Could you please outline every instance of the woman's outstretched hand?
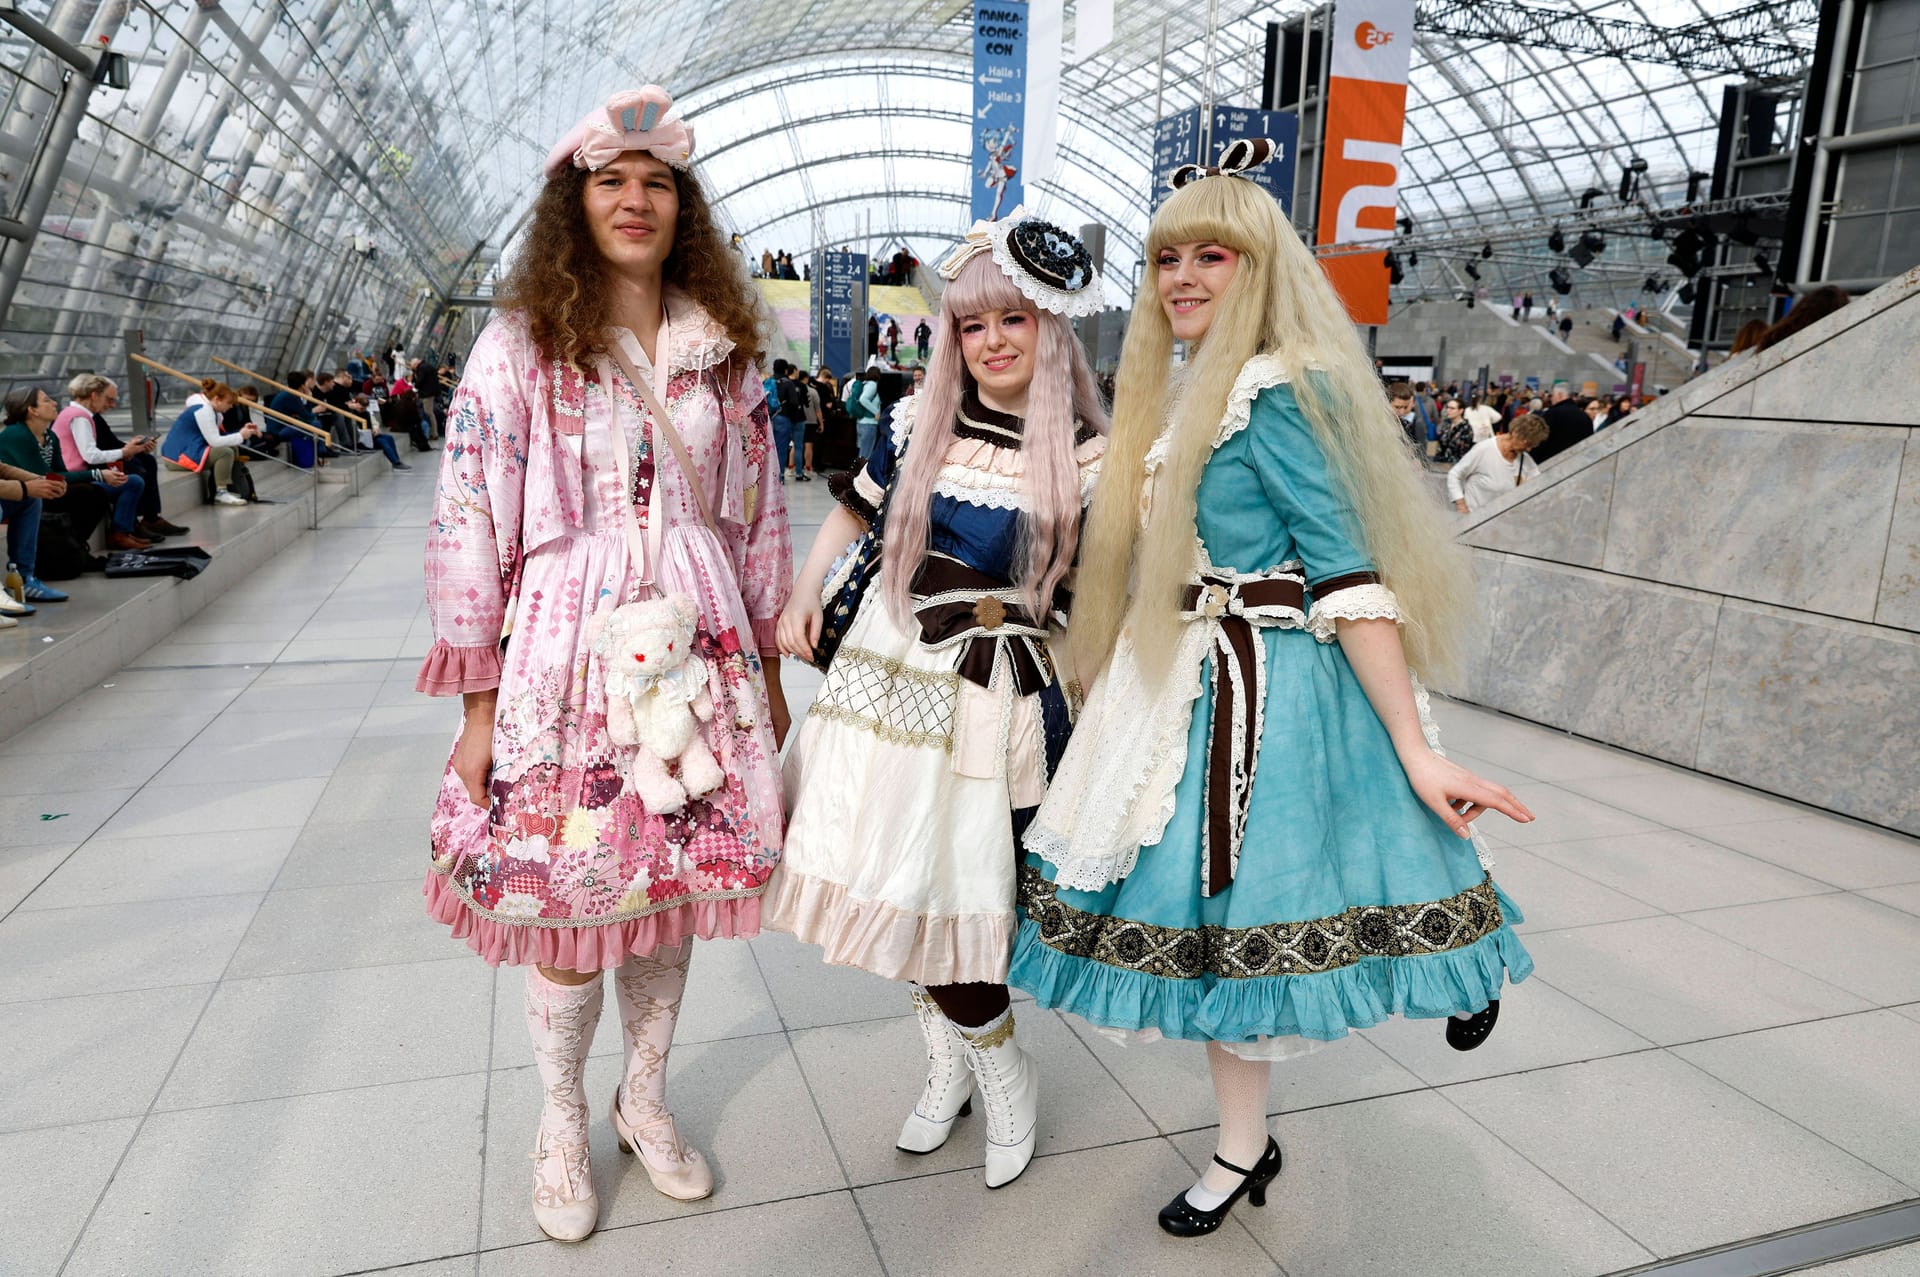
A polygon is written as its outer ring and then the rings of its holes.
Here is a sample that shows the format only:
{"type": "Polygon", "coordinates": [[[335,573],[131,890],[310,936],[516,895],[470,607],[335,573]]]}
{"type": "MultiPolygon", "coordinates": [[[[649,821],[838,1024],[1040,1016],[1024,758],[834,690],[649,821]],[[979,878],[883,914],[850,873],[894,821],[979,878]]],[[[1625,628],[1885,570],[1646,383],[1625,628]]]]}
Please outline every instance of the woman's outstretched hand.
{"type": "Polygon", "coordinates": [[[1402,760],[1409,784],[1418,798],[1462,838],[1469,837],[1472,821],[1488,810],[1498,811],[1519,823],[1531,822],[1535,817],[1514,794],[1503,786],[1487,780],[1429,750],[1411,760],[1402,760]]]}

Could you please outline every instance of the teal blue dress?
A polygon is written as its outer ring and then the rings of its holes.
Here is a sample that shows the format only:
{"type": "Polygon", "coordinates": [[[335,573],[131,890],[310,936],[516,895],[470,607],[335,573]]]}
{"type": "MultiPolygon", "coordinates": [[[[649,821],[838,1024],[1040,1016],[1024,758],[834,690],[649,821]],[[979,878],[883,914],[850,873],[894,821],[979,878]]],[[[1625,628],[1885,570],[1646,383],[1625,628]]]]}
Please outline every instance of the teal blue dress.
{"type": "MultiPolygon", "coordinates": [[[[1021,915],[1009,980],[1041,1003],[1118,1030],[1155,1030],[1169,1038],[1245,1043],[1290,1036],[1329,1041],[1396,1015],[1433,1018],[1478,1010],[1532,970],[1532,961],[1511,928],[1522,915],[1493,882],[1473,843],[1459,838],[1411,792],[1390,740],[1338,644],[1317,640],[1307,621],[1331,638],[1331,616],[1381,615],[1351,601],[1391,602],[1383,587],[1315,596],[1313,586],[1372,571],[1352,510],[1283,374],[1274,373],[1208,462],[1197,496],[1197,528],[1212,566],[1259,574],[1289,564],[1305,581],[1312,608],[1300,624],[1264,624],[1252,631],[1265,653],[1265,697],[1243,839],[1230,883],[1210,887],[1203,881],[1209,740],[1216,708],[1209,694],[1195,699],[1170,817],[1157,841],[1139,847],[1125,876],[1097,891],[1061,888],[1056,865],[1033,850],[1048,845],[1045,827],[1078,800],[1090,811],[1103,799],[1097,789],[1144,748],[1117,704],[1114,731],[1086,731],[1106,687],[1096,686],[1061,773],[1089,777],[1082,795],[1066,793],[1058,777],[1027,844],[1020,882],[1021,915]],[[1076,751],[1105,749],[1113,756],[1077,759],[1076,751]]],[[[1208,654],[1202,689],[1210,687],[1215,656],[1208,654]]]]}

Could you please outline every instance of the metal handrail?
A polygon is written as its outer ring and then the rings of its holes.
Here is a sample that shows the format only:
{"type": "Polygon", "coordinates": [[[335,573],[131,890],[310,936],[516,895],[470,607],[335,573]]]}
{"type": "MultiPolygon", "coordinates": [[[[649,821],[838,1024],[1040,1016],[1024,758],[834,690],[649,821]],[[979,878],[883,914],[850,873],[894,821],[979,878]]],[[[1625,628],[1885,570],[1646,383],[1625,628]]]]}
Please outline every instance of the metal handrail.
{"type": "MultiPolygon", "coordinates": [[[[296,474],[304,474],[311,480],[310,530],[317,530],[319,525],[319,502],[320,470],[317,465],[310,469],[301,467],[277,455],[256,450],[243,444],[242,448],[250,457],[270,461],[296,474]]],[[[271,418],[292,426],[314,439],[316,448],[331,447],[334,441],[331,435],[297,419],[269,408],[262,404],[255,403],[247,406],[271,418]]],[[[201,379],[137,353],[128,355],[132,361],[193,385],[198,391],[201,379]]]]}

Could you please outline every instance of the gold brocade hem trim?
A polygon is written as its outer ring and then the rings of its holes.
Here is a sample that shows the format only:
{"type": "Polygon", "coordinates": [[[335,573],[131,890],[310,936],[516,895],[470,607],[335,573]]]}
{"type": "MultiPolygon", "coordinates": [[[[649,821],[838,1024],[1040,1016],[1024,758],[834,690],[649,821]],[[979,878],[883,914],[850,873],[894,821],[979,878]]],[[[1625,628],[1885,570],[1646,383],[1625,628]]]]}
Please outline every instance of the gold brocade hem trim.
{"type": "Polygon", "coordinates": [[[1029,864],[1021,866],[1019,901],[1038,929],[1040,942],[1063,954],[1146,975],[1175,979],[1246,978],[1317,974],[1353,965],[1365,958],[1422,956],[1463,949],[1498,931],[1505,922],[1490,875],[1479,884],[1445,900],[1401,905],[1358,906],[1331,917],[1242,928],[1207,926],[1189,929],[1161,926],[1082,911],[1060,901],[1055,885],[1029,864]]]}
{"type": "Polygon", "coordinates": [[[835,657],[809,714],[869,731],[890,744],[950,750],[961,679],[957,672],[923,670],[866,649],[842,647],[835,657]]]}
{"type": "Polygon", "coordinates": [[[641,908],[614,911],[603,916],[564,919],[540,917],[528,917],[494,911],[478,904],[465,883],[435,863],[430,870],[446,879],[454,892],[471,912],[484,919],[505,925],[542,929],[590,928],[631,921],[693,903],[734,901],[758,897],[766,893],[768,882],[749,888],[694,892],[651,903],[641,908]]]}
{"type": "Polygon", "coordinates": [[[974,1031],[957,1025],[955,1026],[961,1037],[977,1050],[989,1050],[1002,1046],[1013,1038],[1015,1030],[1015,1023],[1013,1013],[1010,1008],[1000,1026],[976,1035],[974,1031]]]}

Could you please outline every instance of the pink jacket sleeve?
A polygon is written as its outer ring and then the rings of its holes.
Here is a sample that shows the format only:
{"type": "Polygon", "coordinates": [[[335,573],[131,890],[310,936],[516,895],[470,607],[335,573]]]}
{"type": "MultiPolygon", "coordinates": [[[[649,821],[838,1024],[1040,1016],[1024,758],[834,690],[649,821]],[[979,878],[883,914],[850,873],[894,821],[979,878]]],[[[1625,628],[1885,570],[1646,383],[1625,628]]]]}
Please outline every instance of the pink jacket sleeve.
{"type": "Polygon", "coordinates": [[[425,570],[428,611],[435,640],[418,673],[415,689],[431,695],[454,695],[497,688],[501,672],[501,644],[520,558],[520,531],[536,362],[529,343],[508,317],[494,320],[475,343],[448,415],[433,516],[426,549],[425,570]]]}
{"type": "Polygon", "coordinates": [[[736,538],[731,546],[756,647],[764,655],[777,655],[776,630],[778,619],[791,595],[793,575],[792,548],[784,485],[769,459],[773,454],[772,428],[759,373],[751,362],[746,362],[728,387],[726,413],[740,433],[746,463],[745,484],[751,498],[744,538],[736,538]]]}

